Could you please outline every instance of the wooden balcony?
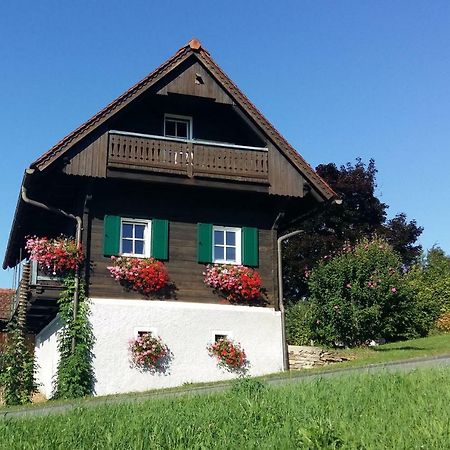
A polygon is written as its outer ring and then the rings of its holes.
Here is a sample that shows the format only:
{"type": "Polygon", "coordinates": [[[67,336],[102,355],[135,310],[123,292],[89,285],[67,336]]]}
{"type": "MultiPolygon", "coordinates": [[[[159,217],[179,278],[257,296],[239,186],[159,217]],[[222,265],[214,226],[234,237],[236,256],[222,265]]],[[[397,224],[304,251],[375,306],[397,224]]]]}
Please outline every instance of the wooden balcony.
{"type": "Polygon", "coordinates": [[[107,168],[128,169],[177,175],[191,178],[196,177],[221,179],[268,184],[268,153],[266,148],[239,146],[231,144],[193,140],[183,140],[157,136],[113,131],[109,131],[108,136],[108,143],[107,168]]]}

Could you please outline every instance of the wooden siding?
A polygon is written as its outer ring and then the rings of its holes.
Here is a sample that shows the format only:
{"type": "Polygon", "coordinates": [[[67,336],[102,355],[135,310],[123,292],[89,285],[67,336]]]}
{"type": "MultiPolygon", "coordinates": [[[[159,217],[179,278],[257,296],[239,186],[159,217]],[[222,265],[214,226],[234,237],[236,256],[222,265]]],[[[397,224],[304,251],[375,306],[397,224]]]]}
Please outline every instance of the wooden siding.
{"type": "Polygon", "coordinates": [[[297,168],[295,168],[291,162],[271,143],[268,145],[269,171],[269,181],[270,185],[269,192],[271,194],[298,197],[304,197],[304,179],[297,168]]]}
{"type": "Polygon", "coordinates": [[[107,161],[107,143],[108,137],[107,133],[105,133],[74,155],[65,166],[63,170],[66,174],[105,178],[106,177],[107,161]]]}
{"type": "Polygon", "coordinates": [[[267,300],[270,305],[276,305],[276,233],[267,226],[273,220],[266,208],[260,209],[260,201],[253,198],[252,194],[236,195],[233,199],[234,207],[226,197],[230,194],[217,192],[208,194],[203,190],[173,189],[155,186],[146,188],[139,191],[136,184],[134,197],[126,188],[122,193],[117,188],[113,189],[116,199],[114,204],[100,192],[94,194],[95,200],[90,213],[89,225],[85,227],[88,250],[91,266],[89,285],[89,297],[137,299],[146,297],[134,292],[126,292],[120,284],[113,280],[107,268],[111,264],[111,260],[103,255],[103,218],[105,213],[129,217],[164,218],[169,220],[169,259],[166,263],[170,278],[175,283],[176,289],[173,299],[178,301],[212,303],[224,301],[203,283],[203,272],[206,266],[197,262],[197,223],[202,222],[235,226],[257,226],[259,230],[259,250],[260,258],[258,270],[262,277],[264,286],[267,291],[267,300]],[[242,208],[239,198],[244,202],[249,202],[248,208],[242,208]],[[121,204],[122,195],[127,195],[128,203],[121,204]],[[224,205],[221,211],[213,206],[214,203],[224,205]]]}
{"type": "Polygon", "coordinates": [[[199,62],[196,62],[185,69],[179,69],[172,75],[176,76],[164,86],[158,90],[158,94],[180,94],[213,99],[218,103],[232,104],[233,102],[229,95],[225,91],[211,76],[199,62]]]}

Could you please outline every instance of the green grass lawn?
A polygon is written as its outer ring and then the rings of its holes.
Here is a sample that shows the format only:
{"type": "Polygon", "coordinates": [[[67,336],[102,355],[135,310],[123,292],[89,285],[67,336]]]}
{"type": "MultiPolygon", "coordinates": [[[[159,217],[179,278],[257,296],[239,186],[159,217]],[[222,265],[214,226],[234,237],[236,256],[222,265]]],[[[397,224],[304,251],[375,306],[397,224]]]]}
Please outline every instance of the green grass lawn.
{"type": "Polygon", "coordinates": [[[339,377],[312,379],[308,382],[260,389],[259,385],[251,381],[222,393],[150,400],[140,403],[105,405],[89,408],[80,407],[65,414],[23,419],[0,420],[0,449],[237,449],[285,449],[294,448],[317,449],[412,449],[416,448],[437,449],[450,448],[450,369],[423,369],[407,373],[346,374],[339,377]]]}
{"type": "MultiPolygon", "coordinates": [[[[437,356],[445,354],[450,354],[450,334],[441,334],[419,339],[382,345],[377,347],[340,350],[336,352],[345,355],[350,355],[356,359],[347,362],[337,363],[315,369],[277,373],[262,376],[257,378],[264,381],[275,378],[293,378],[304,373],[319,373],[327,371],[332,371],[340,368],[364,366],[371,364],[377,364],[414,358],[421,358],[431,356],[437,356]]],[[[134,393],[113,395],[104,397],[96,397],[87,399],[66,400],[50,401],[48,405],[58,405],[68,403],[80,405],[87,401],[92,403],[101,402],[109,399],[114,400],[140,398],[144,395],[149,395],[166,392],[182,392],[188,389],[202,388],[219,384],[228,384],[229,382],[203,383],[185,385],[174,388],[159,390],[148,391],[145,393],[134,393]]],[[[43,404],[32,404],[23,406],[14,406],[8,407],[0,405],[0,413],[3,411],[13,411],[26,409],[41,408],[43,404]]]]}
{"type": "Polygon", "coordinates": [[[443,354],[450,354],[450,334],[440,334],[423,338],[386,344],[374,347],[370,347],[342,350],[338,352],[344,355],[351,355],[356,359],[344,364],[349,365],[360,365],[382,363],[407,359],[442,355],[443,354]]]}

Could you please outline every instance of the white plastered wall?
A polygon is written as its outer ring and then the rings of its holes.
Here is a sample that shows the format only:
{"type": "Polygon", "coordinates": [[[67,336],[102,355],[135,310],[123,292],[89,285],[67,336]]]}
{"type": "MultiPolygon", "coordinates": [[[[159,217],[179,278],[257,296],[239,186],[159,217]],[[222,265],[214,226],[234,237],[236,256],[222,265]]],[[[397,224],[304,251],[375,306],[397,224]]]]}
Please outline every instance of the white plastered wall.
{"type": "MultiPolygon", "coordinates": [[[[91,320],[96,340],[93,352],[95,356],[93,364],[96,378],[96,395],[103,395],[178,386],[184,383],[214,381],[228,379],[238,376],[217,366],[217,361],[209,355],[206,349],[207,344],[213,341],[215,334],[225,334],[241,344],[246,353],[250,365],[248,374],[253,376],[281,371],[283,354],[280,313],[270,308],[177,302],[135,300],[95,299],[91,300],[91,320]],[[138,330],[156,332],[168,347],[172,355],[170,363],[166,372],[149,373],[131,367],[129,361],[128,343],[136,334],[138,330]]],[[[56,346],[52,344],[54,338],[50,336],[41,345],[41,349],[36,348],[40,370],[40,382],[47,387],[44,392],[47,396],[50,373],[54,374],[57,361],[56,346]]],[[[56,334],[58,328],[50,324],[38,335],[37,344],[41,335],[56,334]]]]}
{"type": "Polygon", "coordinates": [[[57,336],[58,332],[61,328],[61,324],[58,317],[56,317],[36,336],[35,347],[35,355],[37,366],[37,372],[36,377],[39,384],[39,391],[47,398],[51,398],[53,383],[53,379],[56,372],[59,359],[59,355],[57,349],[57,336]]]}

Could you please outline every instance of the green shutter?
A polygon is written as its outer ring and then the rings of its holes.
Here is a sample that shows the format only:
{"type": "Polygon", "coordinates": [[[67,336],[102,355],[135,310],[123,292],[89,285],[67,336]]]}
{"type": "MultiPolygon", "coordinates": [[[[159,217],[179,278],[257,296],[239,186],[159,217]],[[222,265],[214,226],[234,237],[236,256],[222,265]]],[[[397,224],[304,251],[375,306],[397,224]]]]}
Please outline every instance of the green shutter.
{"type": "Polygon", "coordinates": [[[105,215],[104,220],[104,255],[109,256],[118,255],[120,247],[120,229],[121,219],[119,216],[105,215]]]}
{"type": "Polygon", "coordinates": [[[212,245],[213,228],[212,224],[198,223],[197,232],[198,258],[198,263],[213,263],[212,245]]]}
{"type": "Polygon", "coordinates": [[[259,254],[258,233],[258,229],[251,227],[242,227],[242,264],[248,266],[253,267],[257,267],[259,264],[259,254]]]}
{"type": "Polygon", "coordinates": [[[151,237],[151,256],[157,259],[162,260],[168,260],[168,243],[169,225],[168,220],[157,219],[153,219],[151,223],[152,224],[151,237]]]}

